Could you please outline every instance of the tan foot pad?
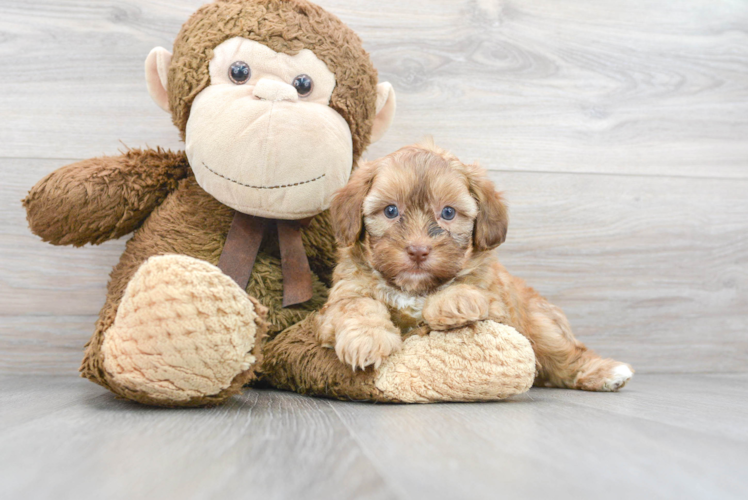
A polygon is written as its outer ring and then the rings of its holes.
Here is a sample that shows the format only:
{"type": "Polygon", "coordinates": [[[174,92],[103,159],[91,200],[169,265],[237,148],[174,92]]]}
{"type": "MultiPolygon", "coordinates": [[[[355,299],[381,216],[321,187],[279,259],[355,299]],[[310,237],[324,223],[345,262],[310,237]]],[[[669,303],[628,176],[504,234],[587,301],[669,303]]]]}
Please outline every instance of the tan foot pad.
{"type": "Polygon", "coordinates": [[[102,347],[105,370],[115,383],[131,391],[139,391],[151,399],[178,402],[215,394],[229,387],[234,378],[251,367],[257,359],[251,354],[258,329],[256,308],[246,293],[216,267],[204,261],[180,255],[165,255],[151,258],[140,267],[127,287],[113,325],[105,334],[102,347]]]}
{"type": "Polygon", "coordinates": [[[536,372],[535,358],[530,342],[513,328],[493,321],[483,321],[469,327],[446,331],[432,331],[426,336],[411,336],[404,341],[402,349],[385,360],[376,377],[375,386],[389,399],[407,402],[420,403],[440,401],[474,401],[497,400],[525,392],[532,386],[536,372]]]}

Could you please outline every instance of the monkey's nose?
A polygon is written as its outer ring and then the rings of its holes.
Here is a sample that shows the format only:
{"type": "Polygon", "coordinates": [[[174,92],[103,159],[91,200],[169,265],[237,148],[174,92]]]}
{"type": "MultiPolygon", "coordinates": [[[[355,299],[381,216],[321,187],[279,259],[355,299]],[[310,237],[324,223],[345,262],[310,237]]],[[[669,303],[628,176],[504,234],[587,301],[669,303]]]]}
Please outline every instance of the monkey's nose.
{"type": "Polygon", "coordinates": [[[431,251],[431,247],[422,245],[409,245],[406,249],[410,259],[417,263],[421,263],[426,260],[431,251]]]}
{"type": "Polygon", "coordinates": [[[269,79],[263,78],[258,81],[253,90],[253,95],[260,99],[270,101],[287,101],[294,102],[298,101],[298,94],[295,88],[289,84],[269,79]]]}

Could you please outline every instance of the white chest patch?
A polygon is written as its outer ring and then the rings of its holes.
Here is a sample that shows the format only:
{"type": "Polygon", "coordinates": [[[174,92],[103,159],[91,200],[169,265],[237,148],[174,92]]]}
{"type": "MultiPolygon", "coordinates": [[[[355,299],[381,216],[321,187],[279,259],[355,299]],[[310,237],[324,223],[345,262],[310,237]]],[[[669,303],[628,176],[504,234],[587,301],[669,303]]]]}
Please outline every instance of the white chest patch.
{"type": "Polygon", "coordinates": [[[390,307],[399,311],[403,314],[407,315],[418,321],[422,321],[422,311],[427,297],[423,296],[415,296],[397,289],[381,281],[377,287],[377,291],[380,297],[380,300],[390,307]]]}

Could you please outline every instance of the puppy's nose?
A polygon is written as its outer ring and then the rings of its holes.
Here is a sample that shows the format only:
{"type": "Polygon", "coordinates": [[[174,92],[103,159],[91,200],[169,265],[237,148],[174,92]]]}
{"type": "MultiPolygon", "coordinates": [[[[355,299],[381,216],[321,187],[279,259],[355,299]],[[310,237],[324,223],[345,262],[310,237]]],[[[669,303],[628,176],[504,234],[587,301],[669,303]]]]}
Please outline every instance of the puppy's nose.
{"type": "Polygon", "coordinates": [[[426,260],[431,250],[431,247],[422,245],[409,245],[406,250],[411,260],[417,263],[421,263],[426,260]]]}

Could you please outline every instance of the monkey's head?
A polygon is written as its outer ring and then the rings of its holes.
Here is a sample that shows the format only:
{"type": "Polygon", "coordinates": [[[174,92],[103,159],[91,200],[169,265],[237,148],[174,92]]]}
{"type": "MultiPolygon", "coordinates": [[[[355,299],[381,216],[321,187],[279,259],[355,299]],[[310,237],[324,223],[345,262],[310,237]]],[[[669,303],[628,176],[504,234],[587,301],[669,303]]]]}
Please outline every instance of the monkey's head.
{"type": "Polygon", "coordinates": [[[198,183],[217,200],[241,212],[268,218],[299,219],[312,216],[328,208],[332,193],[346,184],[352,168],[366,147],[386,133],[395,112],[395,96],[390,83],[377,83],[377,73],[357,35],[333,15],[304,0],[219,0],[201,7],[183,27],[174,44],[174,55],[161,47],[152,50],[146,61],[146,78],[150,94],[161,107],[170,112],[185,141],[187,155],[198,183]]]}

